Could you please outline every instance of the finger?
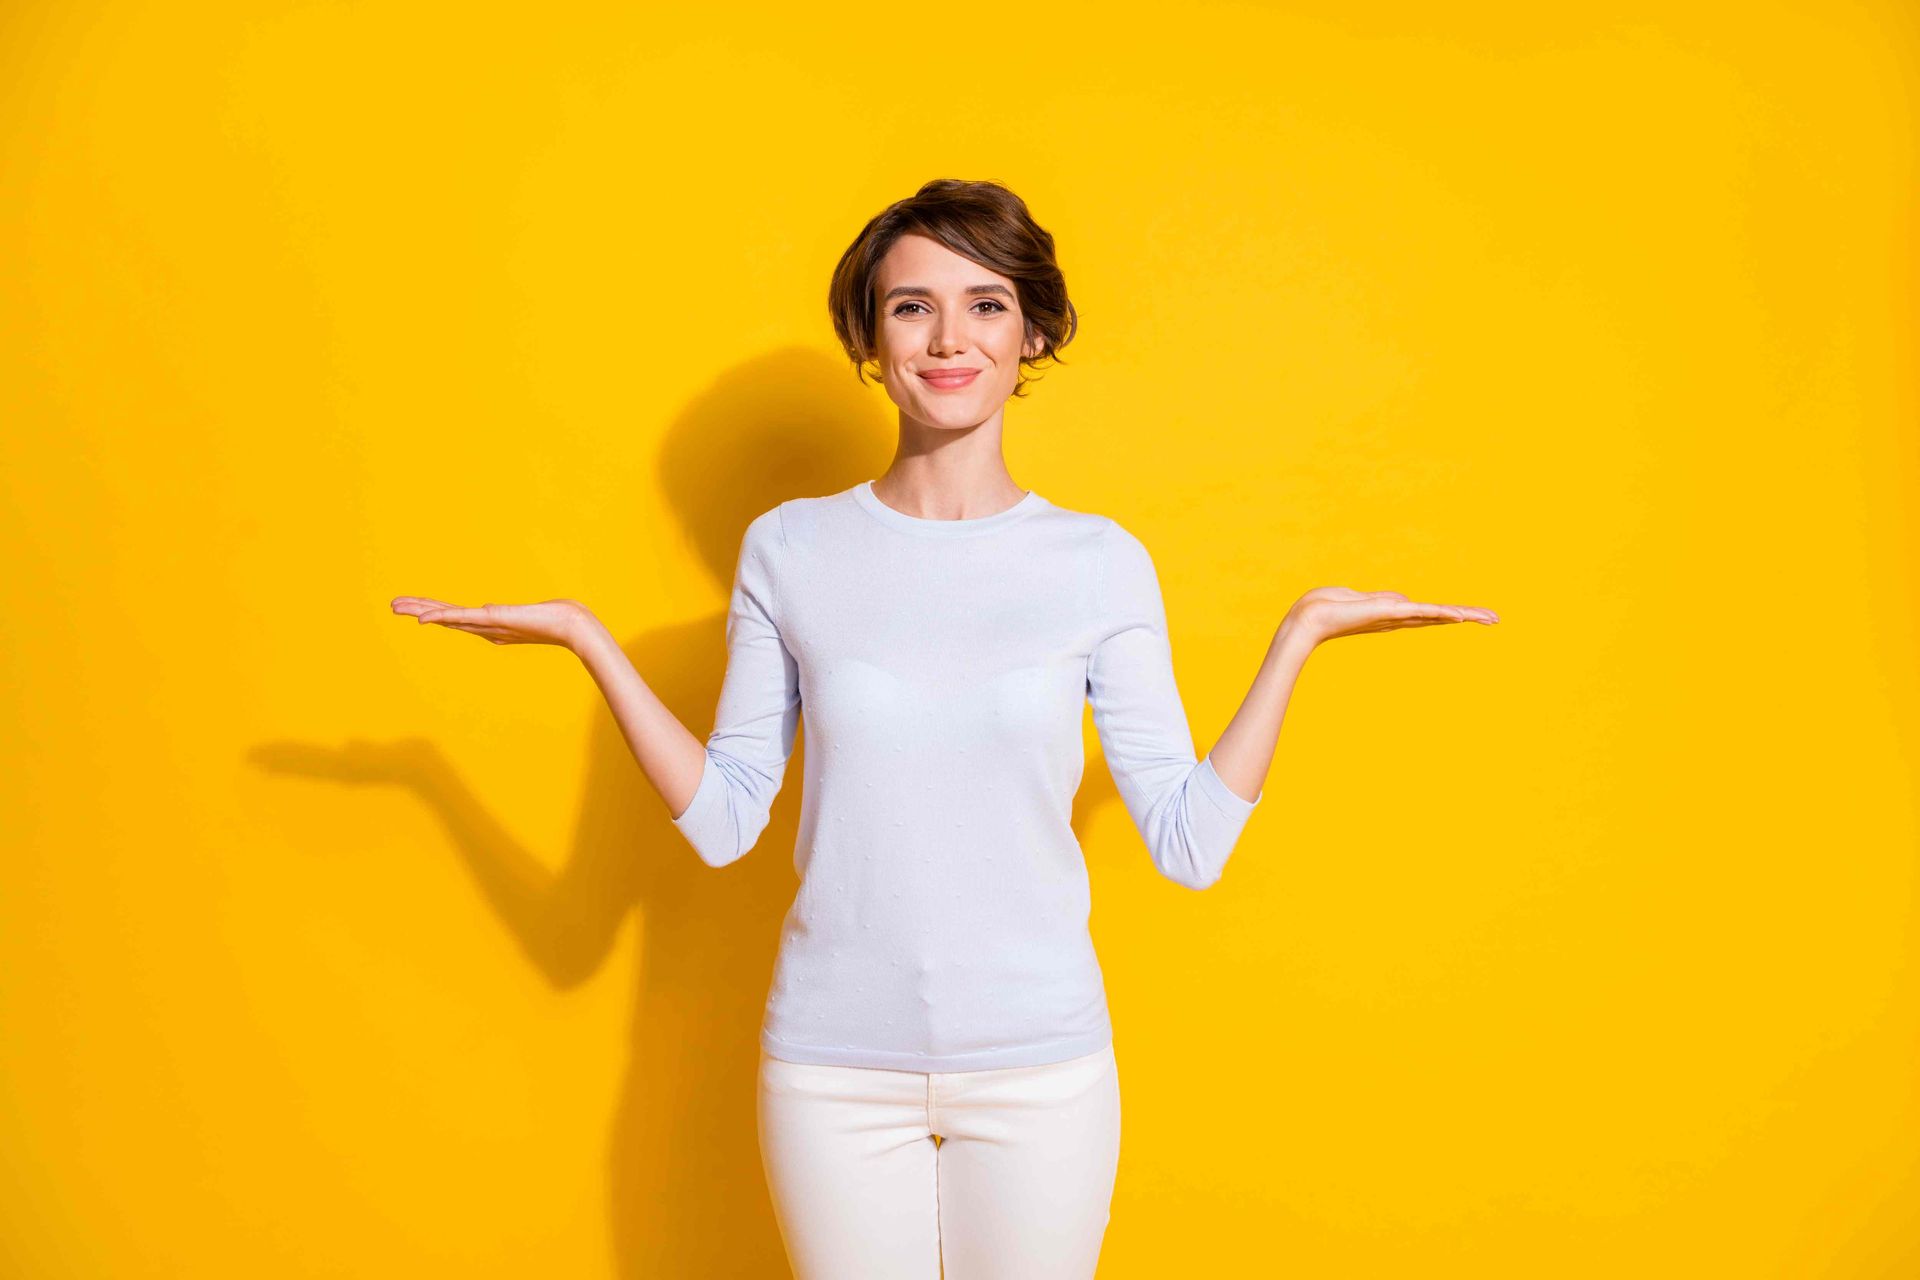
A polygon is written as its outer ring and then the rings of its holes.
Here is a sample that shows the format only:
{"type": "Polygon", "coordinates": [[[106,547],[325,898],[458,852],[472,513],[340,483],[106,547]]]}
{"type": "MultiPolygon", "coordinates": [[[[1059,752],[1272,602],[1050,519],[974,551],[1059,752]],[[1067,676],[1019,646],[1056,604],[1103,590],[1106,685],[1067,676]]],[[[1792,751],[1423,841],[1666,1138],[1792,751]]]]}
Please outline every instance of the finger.
{"type": "Polygon", "coordinates": [[[1415,606],[1414,610],[1398,612],[1380,619],[1376,626],[1380,629],[1387,630],[1421,626],[1449,625],[1459,623],[1462,619],[1426,606],[1415,606]]]}
{"type": "Polygon", "coordinates": [[[445,609],[454,607],[445,601],[429,597],[401,596],[394,599],[392,607],[396,613],[417,615],[424,610],[433,609],[445,609]]]}
{"type": "Polygon", "coordinates": [[[507,634],[494,627],[483,624],[452,622],[438,624],[446,629],[472,635],[498,643],[507,634]]]}
{"type": "Polygon", "coordinates": [[[1403,629],[1451,624],[1458,620],[1441,618],[1407,617],[1386,620],[1365,630],[1379,632],[1403,629]]]}
{"type": "Polygon", "coordinates": [[[1388,599],[1376,601],[1380,607],[1379,618],[1388,621],[1410,621],[1420,619],[1458,620],[1456,612],[1451,607],[1437,604],[1388,599]]]}
{"type": "Polygon", "coordinates": [[[425,610],[416,617],[422,623],[461,623],[466,624],[485,623],[487,619],[484,609],[444,607],[425,610]]]}
{"type": "Polygon", "coordinates": [[[1476,616],[1478,611],[1466,610],[1462,613],[1404,615],[1387,620],[1385,624],[1387,629],[1402,627],[1425,626],[1454,624],[1469,621],[1483,622],[1489,625],[1498,620],[1476,616]]]}
{"type": "Polygon", "coordinates": [[[1396,592],[1373,593],[1376,598],[1391,599],[1407,603],[1410,610],[1418,610],[1418,614],[1404,611],[1395,616],[1440,616],[1456,621],[1498,622],[1498,615],[1491,610],[1476,607],[1445,605],[1428,602],[1416,604],[1407,601],[1406,597],[1396,592]]]}

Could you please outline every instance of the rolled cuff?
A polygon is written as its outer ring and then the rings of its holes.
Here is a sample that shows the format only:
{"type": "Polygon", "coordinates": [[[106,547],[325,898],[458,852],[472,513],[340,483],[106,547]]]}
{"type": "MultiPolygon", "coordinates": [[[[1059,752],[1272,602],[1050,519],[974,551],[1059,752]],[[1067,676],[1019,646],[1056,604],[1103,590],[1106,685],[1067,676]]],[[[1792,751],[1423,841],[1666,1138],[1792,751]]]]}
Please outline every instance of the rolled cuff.
{"type": "Polygon", "coordinates": [[[688,841],[702,860],[716,867],[731,861],[737,856],[733,838],[733,828],[724,775],[709,753],[703,764],[703,771],[695,793],[686,810],[671,821],[688,841]]]}
{"type": "Polygon", "coordinates": [[[1250,802],[1230,789],[1215,770],[1210,753],[1202,761],[1197,776],[1201,791],[1223,814],[1237,821],[1245,821],[1264,796],[1264,789],[1250,802]]]}

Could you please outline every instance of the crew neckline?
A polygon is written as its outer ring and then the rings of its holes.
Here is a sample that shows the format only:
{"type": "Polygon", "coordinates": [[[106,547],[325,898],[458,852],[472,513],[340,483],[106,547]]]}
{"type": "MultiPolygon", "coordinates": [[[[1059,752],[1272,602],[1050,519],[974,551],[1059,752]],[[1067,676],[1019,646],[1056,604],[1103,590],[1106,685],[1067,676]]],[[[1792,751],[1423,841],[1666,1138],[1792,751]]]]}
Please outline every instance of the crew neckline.
{"type": "Polygon", "coordinates": [[[954,519],[944,519],[917,517],[890,507],[873,492],[871,479],[852,487],[851,492],[857,504],[883,523],[904,532],[937,537],[966,536],[993,531],[1033,513],[1047,502],[1037,492],[1029,490],[1013,506],[985,516],[954,519]]]}

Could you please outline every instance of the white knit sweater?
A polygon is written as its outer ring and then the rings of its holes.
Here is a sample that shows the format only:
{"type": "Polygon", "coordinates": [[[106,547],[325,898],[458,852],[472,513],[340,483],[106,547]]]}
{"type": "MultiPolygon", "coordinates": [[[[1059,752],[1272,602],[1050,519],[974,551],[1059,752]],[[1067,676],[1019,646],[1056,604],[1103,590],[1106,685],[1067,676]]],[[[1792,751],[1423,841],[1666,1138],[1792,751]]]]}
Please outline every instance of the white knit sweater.
{"type": "Polygon", "coordinates": [[[1092,1052],[1112,1041],[1103,977],[1089,934],[1089,878],[1069,816],[1084,766],[1080,708],[1091,701],[1098,737],[1121,798],[1161,874],[1195,890],[1215,883],[1255,805],[1232,792],[1196,750],[1176,685],[1158,576],[1144,544],[1109,517],[1060,508],[1032,491],[1009,510],[960,521],[917,518],[885,505],[865,482],[830,496],[789,500],[753,519],[742,539],[726,627],[728,660],[702,778],[688,808],[673,821],[703,861],[717,868],[745,855],[765,828],[805,711],[807,746],[794,862],[801,881],[785,922],[760,1038],[770,1056],[805,1063],[946,1072],[1050,1063],[1092,1052]]]}

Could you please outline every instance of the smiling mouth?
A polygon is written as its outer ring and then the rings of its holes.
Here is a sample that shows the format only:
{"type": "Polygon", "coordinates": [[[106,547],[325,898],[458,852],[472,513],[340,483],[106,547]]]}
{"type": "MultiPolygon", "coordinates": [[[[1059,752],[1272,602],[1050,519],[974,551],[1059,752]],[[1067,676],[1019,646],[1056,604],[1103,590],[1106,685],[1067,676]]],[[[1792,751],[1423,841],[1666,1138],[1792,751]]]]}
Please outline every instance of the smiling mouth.
{"type": "Polygon", "coordinates": [[[963,372],[941,373],[920,373],[920,377],[931,386],[937,389],[956,389],[966,387],[977,378],[980,370],[971,370],[963,372]]]}

